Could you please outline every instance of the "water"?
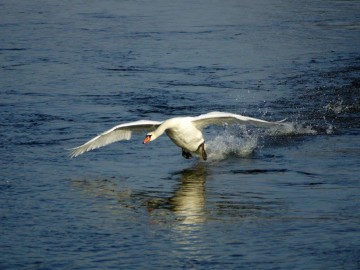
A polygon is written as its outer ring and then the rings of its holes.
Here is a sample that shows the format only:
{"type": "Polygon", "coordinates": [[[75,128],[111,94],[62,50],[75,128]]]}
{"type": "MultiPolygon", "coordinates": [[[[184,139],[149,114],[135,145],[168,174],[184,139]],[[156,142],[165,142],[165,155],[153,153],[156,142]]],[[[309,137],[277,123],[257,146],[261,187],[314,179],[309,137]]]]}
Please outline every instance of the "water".
{"type": "Polygon", "coordinates": [[[0,5],[1,112],[0,146],[0,269],[160,269],[164,268],[211,269],[358,269],[360,265],[360,221],[359,210],[360,141],[359,48],[360,42],[359,1],[154,1],[107,1],[2,1],[0,5]],[[233,112],[269,120],[288,119],[294,129],[279,133],[248,127],[209,128],[205,133],[209,148],[209,161],[185,160],[178,149],[165,137],[145,146],[141,144],[142,136],[87,153],[75,159],[68,158],[66,149],[77,146],[101,132],[117,124],[142,118],[161,120],[178,115],[196,115],[214,110],[233,112]]]}

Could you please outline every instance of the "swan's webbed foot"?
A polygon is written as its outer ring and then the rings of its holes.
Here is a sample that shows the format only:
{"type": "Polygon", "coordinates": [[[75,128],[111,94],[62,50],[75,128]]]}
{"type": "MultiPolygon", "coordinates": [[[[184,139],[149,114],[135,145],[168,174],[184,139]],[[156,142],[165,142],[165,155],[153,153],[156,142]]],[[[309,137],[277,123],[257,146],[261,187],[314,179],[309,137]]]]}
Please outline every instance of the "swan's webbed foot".
{"type": "Polygon", "coordinates": [[[199,145],[198,150],[200,152],[203,159],[203,160],[207,160],[207,154],[205,150],[205,142],[203,142],[203,143],[199,145]]]}
{"type": "Polygon", "coordinates": [[[186,151],[183,149],[182,150],[182,156],[187,159],[191,159],[192,158],[192,154],[190,152],[186,151]]]}

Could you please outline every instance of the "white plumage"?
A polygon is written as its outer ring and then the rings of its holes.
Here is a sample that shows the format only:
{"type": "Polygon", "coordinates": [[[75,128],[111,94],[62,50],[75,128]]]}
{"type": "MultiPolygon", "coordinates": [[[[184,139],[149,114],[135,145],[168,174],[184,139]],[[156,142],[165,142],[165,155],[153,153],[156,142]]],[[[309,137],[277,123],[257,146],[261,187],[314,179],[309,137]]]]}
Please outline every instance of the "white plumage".
{"type": "Polygon", "coordinates": [[[271,127],[276,127],[280,125],[284,125],[283,121],[277,122],[270,122],[263,120],[231,113],[219,112],[213,112],[194,117],[177,117],[162,121],[141,120],[133,122],[118,125],[106,131],[78,147],[71,149],[70,156],[75,157],[80,155],[86,152],[112,143],[118,141],[130,139],[132,132],[142,132],[151,131],[145,136],[144,144],[156,139],[165,132],[174,143],[182,149],[182,155],[186,158],[191,158],[193,153],[200,155],[205,160],[207,159],[206,148],[202,132],[202,129],[210,125],[239,124],[249,124],[255,126],[270,128],[271,127]]]}

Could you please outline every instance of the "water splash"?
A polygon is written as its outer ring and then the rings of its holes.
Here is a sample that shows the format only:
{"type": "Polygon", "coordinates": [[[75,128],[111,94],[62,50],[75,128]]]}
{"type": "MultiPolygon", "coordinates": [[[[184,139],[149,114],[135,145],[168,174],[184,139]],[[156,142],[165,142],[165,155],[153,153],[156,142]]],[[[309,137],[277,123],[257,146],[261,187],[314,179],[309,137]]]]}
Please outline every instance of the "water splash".
{"type": "Polygon", "coordinates": [[[214,139],[210,140],[207,144],[208,156],[209,160],[220,160],[224,159],[229,155],[234,155],[242,157],[246,157],[251,155],[258,146],[258,141],[260,133],[253,130],[246,129],[246,126],[239,126],[237,132],[233,132],[227,128],[221,135],[216,136],[214,139]]]}
{"type": "Polygon", "coordinates": [[[357,105],[355,100],[354,102],[353,100],[353,104],[348,104],[343,100],[336,100],[338,101],[330,102],[323,107],[325,111],[325,112],[329,113],[330,112],[337,114],[345,113],[350,112],[354,112],[359,111],[358,103],[357,105]]]}
{"type": "Polygon", "coordinates": [[[266,130],[266,135],[271,136],[291,136],[310,135],[314,135],[318,134],[318,132],[313,126],[304,124],[305,123],[291,122],[286,122],[281,124],[281,126],[276,127],[266,130]]]}
{"type": "MultiPolygon", "coordinates": [[[[263,142],[268,137],[283,137],[316,135],[320,132],[310,125],[306,125],[302,123],[292,122],[284,122],[280,126],[264,130],[262,129],[252,129],[245,126],[239,126],[225,129],[225,131],[215,137],[211,140],[207,142],[207,151],[209,160],[214,161],[222,160],[231,155],[234,155],[240,157],[249,157],[259,148],[263,147],[263,142]]],[[[326,134],[332,133],[332,127],[328,127],[326,134]]]]}

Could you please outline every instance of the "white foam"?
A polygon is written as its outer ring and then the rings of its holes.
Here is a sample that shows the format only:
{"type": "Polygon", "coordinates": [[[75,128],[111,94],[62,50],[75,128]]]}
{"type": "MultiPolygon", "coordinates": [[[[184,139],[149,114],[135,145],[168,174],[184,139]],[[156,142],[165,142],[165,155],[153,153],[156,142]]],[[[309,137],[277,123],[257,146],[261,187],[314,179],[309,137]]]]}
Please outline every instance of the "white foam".
{"type": "Polygon", "coordinates": [[[325,110],[329,112],[334,112],[332,113],[338,114],[349,111],[350,107],[344,104],[345,103],[341,100],[338,101],[333,103],[330,103],[325,106],[324,107],[325,110]]]}
{"type": "MultiPolygon", "coordinates": [[[[285,122],[278,126],[279,127],[264,130],[262,129],[249,129],[245,126],[239,126],[234,129],[227,129],[219,135],[208,141],[206,145],[208,154],[208,159],[211,161],[215,161],[224,159],[230,155],[235,155],[241,157],[249,157],[255,150],[261,146],[261,139],[267,136],[274,137],[310,135],[315,135],[319,133],[311,126],[298,123],[285,122]]],[[[331,126],[327,132],[332,132],[331,126]]]]}
{"type": "Polygon", "coordinates": [[[208,156],[209,160],[221,160],[225,158],[229,155],[236,155],[241,157],[245,157],[251,155],[254,151],[258,145],[258,141],[259,135],[257,132],[252,132],[248,130],[244,127],[240,127],[240,131],[235,133],[225,130],[222,134],[217,136],[213,139],[207,142],[207,146],[208,156]]]}
{"type": "Polygon", "coordinates": [[[286,122],[287,123],[282,123],[280,126],[272,128],[266,130],[266,135],[271,136],[286,136],[307,135],[316,135],[317,131],[310,125],[305,125],[300,123],[286,122]]]}

